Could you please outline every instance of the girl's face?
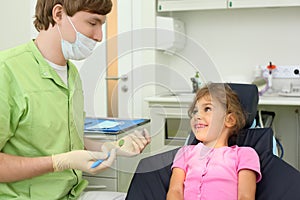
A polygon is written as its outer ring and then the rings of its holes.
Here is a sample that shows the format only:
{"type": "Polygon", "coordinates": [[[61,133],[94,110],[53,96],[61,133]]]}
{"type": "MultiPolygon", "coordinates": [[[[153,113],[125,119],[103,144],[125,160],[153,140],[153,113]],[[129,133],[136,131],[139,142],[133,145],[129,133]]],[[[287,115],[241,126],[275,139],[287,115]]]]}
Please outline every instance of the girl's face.
{"type": "Polygon", "coordinates": [[[222,147],[222,142],[227,142],[226,136],[223,140],[219,141],[218,142],[218,138],[224,138],[219,136],[226,132],[226,128],[224,122],[226,116],[226,112],[224,108],[219,101],[211,99],[212,98],[208,95],[198,100],[195,106],[190,123],[191,123],[192,131],[194,132],[195,136],[198,140],[202,141],[204,145],[212,147],[217,145],[217,141],[222,147]]]}

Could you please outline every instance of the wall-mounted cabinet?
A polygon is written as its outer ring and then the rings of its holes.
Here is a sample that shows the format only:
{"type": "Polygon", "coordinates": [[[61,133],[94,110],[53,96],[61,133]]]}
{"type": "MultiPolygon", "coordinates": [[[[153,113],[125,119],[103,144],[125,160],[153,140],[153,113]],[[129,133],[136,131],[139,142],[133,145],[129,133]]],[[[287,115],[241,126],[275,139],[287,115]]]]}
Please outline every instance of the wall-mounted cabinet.
{"type": "Polygon", "coordinates": [[[300,6],[300,0],[158,0],[157,3],[157,11],[160,12],[181,11],[204,10],[218,9],[237,8],[255,8],[278,7],[285,7],[300,6]]]}
{"type": "Polygon", "coordinates": [[[272,7],[285,7],[300,6],[300,0],[228,0],[228,8],[255,8],[272,7]]]}
{"type": "Polygon", "coordinates": [[[219,9],[223,9],[227,8],[227,1],[225,0],[158,0],[157,7],[157,11],[159,12],[178,11],[200,10],[219,9]]]}

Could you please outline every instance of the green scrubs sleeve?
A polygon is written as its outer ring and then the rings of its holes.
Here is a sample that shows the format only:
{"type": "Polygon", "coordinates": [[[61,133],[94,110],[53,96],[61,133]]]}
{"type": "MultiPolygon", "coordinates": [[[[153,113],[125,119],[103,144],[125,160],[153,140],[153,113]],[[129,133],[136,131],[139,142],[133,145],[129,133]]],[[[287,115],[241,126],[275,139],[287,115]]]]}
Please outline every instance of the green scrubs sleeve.
{"type": "Polygon", "coordinates": [[[12,82],[13,76],[3,63],[1,63],[0,66],[0,151],[5,145],[5,144],[9,139],[9,138],[13,136],[14,132],[16,129],[19,119],[22,114],[21,108],[23,103],[19,102],[18,103],[17,92],[18,90],[14,84],[14,80],[12,82]]]}

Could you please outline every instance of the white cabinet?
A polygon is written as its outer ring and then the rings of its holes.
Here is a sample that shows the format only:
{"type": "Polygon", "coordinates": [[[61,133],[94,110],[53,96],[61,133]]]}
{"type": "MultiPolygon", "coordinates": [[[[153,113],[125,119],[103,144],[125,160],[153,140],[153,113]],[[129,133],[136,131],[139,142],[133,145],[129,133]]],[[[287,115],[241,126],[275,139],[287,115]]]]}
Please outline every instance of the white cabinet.
{"type": "Polygon", "coordinates": [[[269,7],[285,7],[300,6],[300,0],[228,0],[228,8],[252,8],[269,7]]]}
{"type": "Polygon", "coordinates": [[[157,6],[157,10],[158,12],[177,11],[199,10],[216,9],[223,9],[227,8],[227,1],[225,0],[158,0],[157,6]]]}
{"type": "Polygon", "coordinates": [[[157,12],[182,11],[205,10],[217,9],[238,8],[252,8],[275,7],[285,7],[300,6],[300,0],[158,0],[157,3],[157,12]]]}
{"type": "MultiPolygon", "coordinates": [[[[145,158],[143,157],[149,156],[149,152],[150,146],[148,145],[144,150],[142,154],[134,157],[125,157],[117,156],[117,158],[111,167],[102,172],[98,174],[94,175],[83,173],[83,178],[89,181],[89,185],[87,186],[86,191],[91,191],[95,190],[100,191],[110,191],[127,192],[130,183],[140,159],[145,158]]],[[[144,128],[149,129],[149,123],[145,124],[137,127],[120,134],[106,134],[102,133],[92,132],[85,131],[85,137],[92,140],[102,142],[115,141],[128,134],[131,133],[137,129],[141,130],[144,128]]]]}

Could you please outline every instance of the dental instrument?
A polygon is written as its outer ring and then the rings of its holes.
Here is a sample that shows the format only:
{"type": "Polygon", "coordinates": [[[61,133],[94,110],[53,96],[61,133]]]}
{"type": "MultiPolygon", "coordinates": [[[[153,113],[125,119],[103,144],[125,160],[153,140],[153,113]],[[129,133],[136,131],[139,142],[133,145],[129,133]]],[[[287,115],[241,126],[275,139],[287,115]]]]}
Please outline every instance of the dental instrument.
{"type": "MultiPolygon", "coordinates": [[[[108,151],[107,158],[105,159],[100,159],[96,161],[92,164],[91,168],[95,168],[100,165],[103,161],[109,158],[110,154],[108,151]]],[[[123,146],[125,142],[124,139],[120,139],[118,143],[119,147],[122,147],[123,146]]]]}
{"type": "Polygon", "coordinates": [[[100,159],[96,161],[92,164],[91,168],[95,168],[100,165],[103,161],[109,158],[110,154],[108,151],[107,156],[107,158],[105,159],[100,159]]]}

